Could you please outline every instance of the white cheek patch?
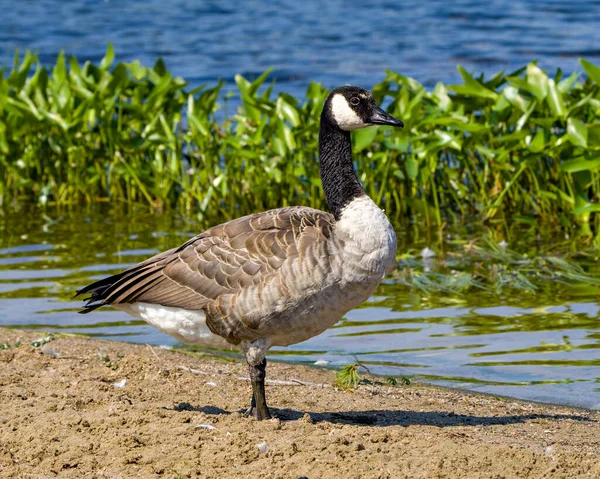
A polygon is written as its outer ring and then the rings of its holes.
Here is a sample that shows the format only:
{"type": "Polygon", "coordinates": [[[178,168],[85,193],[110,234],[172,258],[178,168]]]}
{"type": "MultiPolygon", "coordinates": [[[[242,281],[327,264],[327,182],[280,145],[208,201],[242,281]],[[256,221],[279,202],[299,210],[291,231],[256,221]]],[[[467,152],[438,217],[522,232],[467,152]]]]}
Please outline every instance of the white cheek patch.
{"type": "Polygon", "coordinates": [[[340,94],[335,94],[331,102],[331,107],[333,118],[341,129],[349,131],[358,129],[369,125],[363,121],[350,106],[344,96],[340,94]]]}

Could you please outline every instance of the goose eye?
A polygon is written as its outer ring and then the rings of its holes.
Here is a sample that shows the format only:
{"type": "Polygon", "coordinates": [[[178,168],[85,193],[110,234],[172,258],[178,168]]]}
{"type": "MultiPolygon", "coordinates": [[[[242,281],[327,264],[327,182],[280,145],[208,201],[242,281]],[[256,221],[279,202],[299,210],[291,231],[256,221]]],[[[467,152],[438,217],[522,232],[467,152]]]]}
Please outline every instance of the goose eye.
{"type": "Polygon", "coordinates": [[[360,99],[357,97],[352,97],[350,100],[350,104],[354,106],[358,105],[360,103],[360,99]]]}

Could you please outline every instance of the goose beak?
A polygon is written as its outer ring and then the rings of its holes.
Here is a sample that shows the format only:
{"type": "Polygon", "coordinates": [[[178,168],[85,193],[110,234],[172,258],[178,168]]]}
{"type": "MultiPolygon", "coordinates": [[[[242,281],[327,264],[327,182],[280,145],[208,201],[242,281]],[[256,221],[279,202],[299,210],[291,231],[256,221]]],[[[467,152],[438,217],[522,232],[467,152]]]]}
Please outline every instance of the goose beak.
{"type": "Polygon", "coordinates": [[[382,109],[378,107],[374,107],[372,116],[368,120],[368,124],[379,125],[384,125],[396,127],[403,127],[404,125],[402,121],[397,119],[393,117],[382,109]]]}

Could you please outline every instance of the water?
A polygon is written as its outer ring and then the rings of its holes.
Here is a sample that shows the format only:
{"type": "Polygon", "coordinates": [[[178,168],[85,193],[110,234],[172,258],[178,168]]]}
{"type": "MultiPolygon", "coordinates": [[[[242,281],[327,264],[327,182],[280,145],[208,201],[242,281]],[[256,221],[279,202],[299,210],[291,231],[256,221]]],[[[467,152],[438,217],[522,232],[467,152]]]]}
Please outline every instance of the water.
{"type": "Polygon", "coordinates": [[[373,2],[336,0],[325,2],[317,0],[268,2],[258,1],[235,2],[230,0],[195,2],[185,0],[159,1],[88,0],[77,2],[47,0],[12,2],[1,0],[2,26],[0,30],[0,63],[11,63],[15,48],[37,50],[43,63],[51,66],[61,48],[82,60],[100,61],[110,40],[115,46],[118,60],[129,61],[138,59],[149,66],[162,56],[173,73],[184,77],[195,86],[222,78],[230,83],[237,72],[253,76],[273,65],[279,89],[301,96],[310,80],[321,81],[328,87],[351,83],[369,87],[383,79],[386,68],[414,77],[429,86],[438,81],[461,82],[455,66],[458,62],[470,70],[489,73],[517,68],[535,59],[553,73],[558,66],[567,72],[581,71],[577,58],[582,56],[593,62],[600,63],[599,1],[576,1],[495,0],[490,2],[426,0],[414,0],[373,2]]]}
{"type": "MultiPolygon", "coordinates": [[[[428,296],[417,289],[402,286],[393,274],[363,307],[350,312],[344,319],[320,336],[291,347],[272,350],[270,358],[311,364],[318,360],[330,361],[330,366],[338,367],[355,361],[354,355],[375,374],[411,377],[435,383],[534,400],[600,408],[600,333],[598,287],[582,284],[563,285],[545,280],[538,281],[537,293],[504,289],[500,294],[474,290],[465,295],[438,293],[428,296]]],[[[76,314],[82,302],[72,299],[75,289],[139,261],[156,252],[175,246],[203,228],[193,219],[174,216],[119,212],[115,209],[98,208],[81,212],[16,214],[0,217],[0,326],[87,334],[97,337],[153,344],[177,345],[172,338],[121,312],[105,308],[88,315],[76,314]]],[[[471,229],[445,238],[445,254],[427,261],[417,260],[416,269],[458,268],[464,264],[461,238],[468,240],[481,235],[481,231],[471,229]]],[[[417,231],[398,227],[400,252],[421,250],[426,244],[440,251],[436,237],[419,236],[417,231]]],[[[544,241],[515,232],[510,240],[511,246],[534,255],[537,247],[543,247],[544,241]]],[[[592,275],[600,273],[592,261],[592,275]]]]}

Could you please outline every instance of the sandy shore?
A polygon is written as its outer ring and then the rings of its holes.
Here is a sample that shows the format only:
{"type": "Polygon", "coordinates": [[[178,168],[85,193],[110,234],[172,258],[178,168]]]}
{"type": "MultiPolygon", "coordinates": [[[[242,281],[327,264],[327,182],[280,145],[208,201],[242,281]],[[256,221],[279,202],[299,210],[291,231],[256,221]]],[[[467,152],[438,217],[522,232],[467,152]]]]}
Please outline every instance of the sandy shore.
{"type": "Polygon", "coordinates": [[[249,478],[543,478],[600,478],[600,415],[589,411],[548,406],[417,385],[346,391],[333,388],[334,372],[270,362],[267,374],[276,383],[267,385],[268,400],[277,418],[261,423],[235,412],[248,404],[251,386],[242,378],[247,375],[244,363],[208,357],[198,357],[148,346],[62,336],[37,349],[28,343],[44,334],[0,329],[0,343],[27,342],[20,347],[0,350],[0,478],[249,478]]]}

